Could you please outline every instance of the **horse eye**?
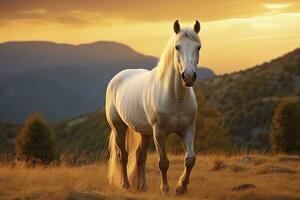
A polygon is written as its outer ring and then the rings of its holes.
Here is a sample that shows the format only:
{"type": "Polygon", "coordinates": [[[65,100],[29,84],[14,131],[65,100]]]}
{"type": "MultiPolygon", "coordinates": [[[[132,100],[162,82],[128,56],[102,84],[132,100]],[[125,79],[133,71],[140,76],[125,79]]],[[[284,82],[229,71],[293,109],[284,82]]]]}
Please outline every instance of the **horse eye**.
{"type": "Polygon", "coordinates": [[[201,47],[199,45],[197,48],[198,52],[199,51],[201,47]]]}
{"type": "Polygon", "coordinates": [[[176,45],[175,48],[178,52],[180,50],[180,46],[178,45],[176,45]]]}

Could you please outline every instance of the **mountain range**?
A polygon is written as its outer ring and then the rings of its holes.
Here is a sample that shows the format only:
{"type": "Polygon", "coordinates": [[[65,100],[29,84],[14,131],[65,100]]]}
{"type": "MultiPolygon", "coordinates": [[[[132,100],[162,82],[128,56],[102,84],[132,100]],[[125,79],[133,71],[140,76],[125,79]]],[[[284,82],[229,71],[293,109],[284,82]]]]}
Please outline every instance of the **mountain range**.
{"type": "MultiPolygon", "coordinates": [[[[33,41],[31,42],[9,42],[0,44],[0,120],[8,122],[21,123],[31,112],[40,112],[50,121],[58,121],[91,112],[103,107],[106,87],[110,79],[118,72],[127,68],[141,68],[152,69],[156,64],[158,59],[152,56],[147,56],[137,52],[125,45],[119,43],[102,41],[89,44],[75,45],[33,41]]],[[[201,80],[215,75],[212,71],[206,68],[200,68],[197,72],[201,80]]]]}

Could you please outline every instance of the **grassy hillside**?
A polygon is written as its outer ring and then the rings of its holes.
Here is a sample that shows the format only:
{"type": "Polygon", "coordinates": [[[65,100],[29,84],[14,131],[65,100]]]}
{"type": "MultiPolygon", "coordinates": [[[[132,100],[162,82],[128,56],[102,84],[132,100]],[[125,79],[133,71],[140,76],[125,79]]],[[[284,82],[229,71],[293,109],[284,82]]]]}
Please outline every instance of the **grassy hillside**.
{"type": "Polygon", "coordinates": [[[170,167],[168,173],[169,177],[170,191],[168,195],[162,195],[159,189],[160,185],[160,175],[156,155],[152,154],[148,158],[146,165],[146,174],[148,185],[148,191],[144,192],[128,191],[124,191],[113,187],[107,184],[106,173],[107,175],[107,167],[106,163],[96,163],[92,165],[72,167],[70,166],[62,166],[27,168],[20,166],[10,167],[12,166],[0,163],[0,200],[26,199],[35,200],[85,200],[90,199],[94,200],[113,199],[125,200],[148,199],[188,199],[221,200],[227,199],[236,200],[293,200],[300,199],[300,173],[299,169],[300,163],[300,157],[283,156],[244,155],[229,157],[225,157],[217,155],[198,156],[194,169],[191,175],[191,179],[187,194],[185,196],[176,198],[175,193],[175,187],[179,177],[183,169],[183,155],[179,156],[170,156],[170,167]]]}
{"type": "Polygon", "coordinates": [[[197,85],[196,90],[202,91],[208,104],[219,108],[222,113],[223,123],[225,127],[234,135],[235,141],[248,146],[264,148],[268,148],[268,135],[274,110],[277,105],[282,99],[291,98],[300,98],[300,48],[270,62],[242,71],[211,78],[201,82],[197,85]]]}
{"type": "Polygon", "coordinates": [[[54,125],[56,134],[56,139],[58,147],[58,151],[72,151],[85,152],[83,151],[97,153],[101,154],[103,149],[107,146],[107,136],[109,135],[110,129],[107,123],[105,116],[104,110],[99,110],[99,111],[85,115],[69,120],[59,123],[54,125]]]}

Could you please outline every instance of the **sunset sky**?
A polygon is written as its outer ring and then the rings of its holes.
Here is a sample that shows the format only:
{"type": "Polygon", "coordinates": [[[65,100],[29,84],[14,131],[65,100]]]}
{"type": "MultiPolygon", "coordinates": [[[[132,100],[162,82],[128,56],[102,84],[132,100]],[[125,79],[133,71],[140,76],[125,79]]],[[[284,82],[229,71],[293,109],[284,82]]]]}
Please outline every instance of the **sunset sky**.
{"type": "Polygon", "coordinates": [[[168,39],[173,32],[172,28],[174,20],[179,19],[182,26],[192,26],[197,18],[201,23],[200,37],[203,47],[201,51],[200,66],[207,66],[219,74],[225,73],[247,68],[279,56],[300,46],[300,0],[223,0],[200,1],[194,0],[139,1],[135,0],[130,1],[114,0],[116,1],[88,0],[59,1],[51,0],[0,0],[0,42],[13,41],[42,40],[73,44],[88,43],[101,40],[117,41],[125,44],[142,53],[159,57],[168,39]]]}

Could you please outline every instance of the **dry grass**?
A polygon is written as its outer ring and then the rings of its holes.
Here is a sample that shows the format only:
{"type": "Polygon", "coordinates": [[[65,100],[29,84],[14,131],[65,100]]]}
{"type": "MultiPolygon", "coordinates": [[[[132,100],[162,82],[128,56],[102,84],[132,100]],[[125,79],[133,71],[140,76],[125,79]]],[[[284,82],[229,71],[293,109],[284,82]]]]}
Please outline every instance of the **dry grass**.
{"type": "Polygon", "coordinates": [[[228,168],[227,167],[227,166],[224,162],[224,161],[217,158],[218,159],[214,160],[212,170],[217,171],[224,169],[228,168]]]}
{"type": "Polygon", "coordinates": [[[244,155],[227,157],[218,155],[214,155],[198,156],[196,164],[191,176],[191,182],[186,195],[179,197],[175,197],[175,186],[180,175],[183,169],[183,156],[170,156],[169,180],[171,189],[169,195],[162,195],[159,190],[160,180],[160,176],[156,156],[150,154],[147,163],[148,192],[123,191],[112,187],[108,185],[106,177],[107,167],[106,163],[99,163],[95,165],[70,167],[66,166],[28,168],[21,166],[11,167],[7,165],[0,166],[0,200],[8,200],[12,199],[17,200],[46,200],[50,199],[61,200],[90,200],[113,199],[124,199],[128,200],[141,199],[202,199],[219,200],[235,199],[244,200],[261,199],[265,200],[272,199],[278,200],[282,199],[293,200],[300,199],[300,161],[294,158],[288,160],[289,156],[279,156],[273,156],[251,155],[252,159],[251,163],[244,155]],[[293,171],[295,173],[281,173],[280,170],[274,170],[273,166],[286,169],[293,171]],[[266,170],[268,173],[257,173],[261,170],[266,170]],[[222,170],[211,170],[215,167],[222,170]],[[262,160],[265,162],[257,162],[257,160],[262,160]],[[222,166],[228,166],[223,169],[222,166]]]}
{"type": "Polygon", "coordinates": [[[257,173],[260,174],[268,174],[273,173],[277,174],[280,173],[284,173],[291,174],[296,173],[295,171],[286,167],[271,165],[267,165],[260,169],[257,173]]]}

